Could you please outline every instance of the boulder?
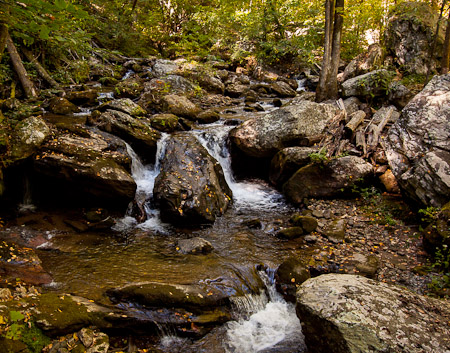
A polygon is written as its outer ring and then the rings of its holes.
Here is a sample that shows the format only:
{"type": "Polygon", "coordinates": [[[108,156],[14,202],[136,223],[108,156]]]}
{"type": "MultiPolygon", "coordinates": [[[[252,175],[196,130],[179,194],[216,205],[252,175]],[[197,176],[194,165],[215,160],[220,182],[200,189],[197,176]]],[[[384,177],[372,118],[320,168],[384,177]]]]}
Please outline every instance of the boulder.
{"type": "Polygon", "coordinates": [[[328,239],[330,241],[337,244],[338,243],[343,243],[345,238],[347,223],[345,219],[335,219],[325,226],[325,227],[322,232],[322,235],[328,239]]]}
{"type": "Polygon", "coordinates": [[[115,95],[119,98],[131,98],[133,99],[138,97],[144,90],[144,83],[143,79],[131,77],[123,80],[118,83],[115,87],[115,95]]]}
{"type": "Polygon", "coordinates": [[[108,202],[108,206],[120,207],[133,200],[136,188],[136,184],[130,174],[131,160],[122,141],[115,137],[105,133],[85,130],[89,137],[83,137],[68,133],[62,133],[43,145],[34,157],[34,170],[36,174],[38,187],[34,191],[42,194],[42,199],[46,200],[52,197],[67,203],[69,199],[74,205],[77,201],[83,204],[91,202],[108,202]]]}
{"type": "Polygon", "coordinates": [[[435,207],[442,207],[450,198],[450,74],[434,77],[419,94],[414,97],[403,110],[400,117],[389,130],[386,138],[382,142],[390,166],[400,186],[410,198],[435,207]]]}
{"type": "Polygon", "coordinates": [[[111,110],[109,109],[97,117],[91,119],[98,128],[108,133],[111,133],[121,138],[131,145],[136,152],[146,161],[153,161],[155,157],[157,142],[161,136],[160,132],[153,129],[145,120],[135,118],[118,110],[111,110]]]}
{"type": "Polygon", "coordinates": [[[169,113],[182,117],[185,117],[194,120],[197,116],[199,114],[200,110],[195,104],[190,101],[187,97],[173,94],[163,96],[162,101],[163,109],[169,113]]]}
{"type": "Polygon", "coordinates": [[[55,114],[63,115],[67,115],[75,113],[80,112],[80,109],[74,104],[65,98],[57,97],[53,97],[49,102],[49,108],[48,106],[49,111],[55,114]]]}
{"type": "Polygon", "coordinates": [[[107,110],[115,110],[135,117],[146,116],[146,111],[141,107],[128,98],[121,98],[123,99],[118,99],[107,102],[103,104],[97,109],[103,112],[107,110]]]}
{"type": "Polygon", "coordinates": [[[389,89],[389,85],[396,74],[384,69],[380,69],[346,80],[342,85],[342,93],[344,97],[356,96],[365,99],[372,99],[376,97],[386,97],[389,89]]]}
{"type": "Polygon", "coordinates": [[[295,97],[296,95],[296,91],[287,83],[282,81],[278,81],[273,83],[269,86],[271,91],[275,93],[278,97],[283,98],[295,97]]]}
{"type": "MultiPolygon", "coordinates": [[[[387,54],[394,58],[394,62],[401,70],[411,74],[417,74],[426,75],[428,70],[429,52],[434,39],[435,32],[438,19],[438,11],[435,11],[430,4],[419,2],[405,2],[399,4],[391,11],[389,20],[384,34],[384,38],[387,54]]],[[[438,37],[438,46],[435,51],[441,54],[441,47],[444,37],[444,28],[442,25],[438,37]]],[[[431,60],[432,69],[436,67],[436,61],[431,60]]]]}
{"type": "Polygon", "coordinates": [[[322,163],[313,163],[299,169],[283,186],[283,192],[289,200],[297,204],[301,203],[304,198],[324,198],[337,196],[351,189],[360,180],[370,175],[373,171],[372,165],[361,158],[353,156],[346,156],[322,163]]]}
{"type": "Polygon", "coordinates": [[[50,135],[50,129],[42,118],[38,117],[30,117],[19,122],[14,129],[11,137],[10,144],[11,148],[8,157],[13,161],[21,160],[27,158],[36,152],[40,146],[50,135]]]}
{"type": "Polygon", "coordinates": [[[311,153],[317,152],[317,148],[305,147],[288,147],[280,151],[272,158],[270,166],[269,177],[270,182],[274,185],[278,186],[282,186],[297,170],[306,165],[310,163],[311,159],[310,157],[311,153]]]}
{"type": "Polygon", "coordinates": [[[279,232],[278,230],[277,236],[281,238],[288,239],[295,239],[305,234],[302,227],[295,226],[297,227],[290,227],[282,229],[279,232]]]}
{"type": "Polygon", "coordinates": [[[306,216],[298,214],[294,214],[290,219],[290,221],[293,225],[301,227],[305,233],[310,233],[316,230],[318,226],[318,222],[316,218],[311,216],[306,216]]]}
{"type": "Polygon", "coordinates": [[[388,93],[388,98],[389,102],[393,104],[399,109],[403,109],[407,104],[413,97],[413,93],[405,86],[397,81],[394,81],[389,84],[388,93]]]}
{"type": "Polygon", "coordinates": [[[187,239],[180,239],[177,243],[177,250],[184,254],[207,254],[211,252],[213,248],[210,242],[204,239],[199,237],[187,239]]]}
{"type": "Polygon", "coordinates": [[[193,77],[199,84],[202,88],[211,93],[224,94],[225,88],[225,86],[221,79],[217,77],[212,76],[206,73],[203,72],[194,76],[193,77]]]}
{"type": "Polygon", "coordinates": [[[161,217],[163,221],[179,225],[198,225],[215,222],[216,217],[223,214],[231,202],[232,193],[225,180],[221,166],[198,141],[193,135],[180,135],[171,136],[167,143],[165,157],[161,163],[161,171],[155,181],[154,194],[155,200],[159,203],[161,210],[161,217]]]}
{"type": "Polygon", "coordinates": [[[334,117],[338,110],[337,108],[329,104],[321,104],[308,101],[302,101],[295,105],[290,105],[276,110],[261,117],[250,119],[239,126],[230,131],[230,139],[233,145],[250,157],[264,158],[265,157],[272,157],[280,150],[286,147],[308,145],[313,137],[322,134],[323,130],[330,119],[334,117]]]}
{"type": "Polygon", "coordinates": [[[154,74],[158,77],[162,77],[170,74],[174,74],[178,71],[179,65],[173,61],[161,59],[157,59],[154,64],[152,70],[154,74]]]}
{"type": "Polygon", "coordinates": [[[155,129],[159,131],[170,133],[179,130],[183,130],[179,123],[179,119],[176,115],[172,114],[158,114],[153,116],[150,120],[150,125],[155,129]]]}
{"type": "Polygon", "coordinates": [[[446,352],[450,350],[450,343],[448,339],[450,333],[450,329],[447,323],[450,317],[450,307],[447,302],[419,295],[402,288],[396,286],[378,282],[361,276],[341,274],[326,274],[318,277],[309,279],[300,286],[297,292],[297,314],[301,322],[306,341],[307,347],[314,347],[314,352],[321,353],[389,352],[408,353],[431,352],[446,352]]]}
{"type": "Polygon", "coordinates": [[[93,106],[97,104],[98,95],[98,91],[95,89],[90,89],[88,90],[67,92],[66,96],[64,97],[74,104],[79,105],[84,105],[93,106]]]}
{"type": "Polygon", "coordinates": [[[310,274],[305,263],[304,263],[296,257],[290,257],[281,263],[275,272],[276,288],[284,297],[287,301],[295,302],[296,292],[298,286],[310,278],[310,274]]]}
{"type": "Polygon", "coordinates": [[[213,123],[219,120],[220,118],[220,116],[218,112],[212,109],[210,109],[202,112],[197,115],[196,121],[201,124],[208,124],[213,123]]]}
{"type": "Polygon", "coordinates": [[[227,85],[225,89],[225,95],[226,95],[233,98],[238,98],[244,95],[250,89],[248,86],[238,82],[234,83],[232,83],[227,85]]]}
{"type": "Polygon", "coordinates": [[[342,76],[342,81],[345,81],[349,79],[366,73],[374,70],[382,64],[383,60],[383,50],[378,42],[370,45],[366,52],[360,54],[349,63],[346,67],[342,76]]]}

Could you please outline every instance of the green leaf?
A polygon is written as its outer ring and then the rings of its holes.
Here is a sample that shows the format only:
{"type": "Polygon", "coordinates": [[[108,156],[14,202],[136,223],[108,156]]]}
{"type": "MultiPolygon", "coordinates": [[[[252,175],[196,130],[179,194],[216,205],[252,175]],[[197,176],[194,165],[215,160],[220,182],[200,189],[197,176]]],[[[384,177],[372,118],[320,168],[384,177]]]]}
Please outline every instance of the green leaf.
{"type": "Polygon", "coordinates": [[[11,321],[16,322],[24,319],[26,317],[23,314],[17,311],[10,311],[10,317],[11,321]]]}
{"type": "Polygon", "coordinates": [[[68,5],[65,0],[55,0],[55,5],[58,10],[62,10],[66,9],[68,5]]]}
{"type": "Polygon", "coordinates": [[[46,26],[42,26],[40,29],[39,35],[40,39],[45,40],[49,39],[50,28],[49,28],[46,26]]]}

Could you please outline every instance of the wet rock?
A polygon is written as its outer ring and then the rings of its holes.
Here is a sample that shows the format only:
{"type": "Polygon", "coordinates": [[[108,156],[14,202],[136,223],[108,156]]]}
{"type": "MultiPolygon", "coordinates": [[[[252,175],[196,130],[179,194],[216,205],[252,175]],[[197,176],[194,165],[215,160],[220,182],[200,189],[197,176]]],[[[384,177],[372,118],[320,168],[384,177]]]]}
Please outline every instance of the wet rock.
{"type": "Polygon", "coordinates": [[[97,104],[98,92],[97,90],[93,89],[88,89],[90,90],[68,92],[65,97],[67,99],[71,102],[76,105],[86,105],[93,106],[97,104]]]}
{"type": "Polygon", "coordinates": [[[370,45],[366,52],[360,54],[349,63],[346,67],[342,76],[342,81],[345,81],[349,79],[366,73],[372,71],[381,65],[383,61],[383,50],[378,42],[370,45]]]}
{"type": "Polygon", "coordinates": [[[175,284],[155,282],[142,282],[144,283],[131,284],[115,289],[108,290],[107,294],[114,303],[123,302],[139,304],[147,308],[183,308],[197,313],[202,312],[206,309],[211,309],[229,305],[229,296],[225,293],[212,286],[202,286],[194,284],[175,284]]]}
{"type": "Polygon", "coordinates": [[[163,109],[168,112],[176,115],[182,117],[190,118],[191,119],[195,119],[200,112],[200,109],[186,97],[172,94],[165,96],[162,99],[163,109]]]}
{"type": "Polygon", "coordinates": [[[280,107],[282,106],[282,102],[281,99],[277,98],[275,98],[272,102],[273,106],[276,107],[280,107]]]}
{"type": "Polygon", "coordinates": [[[296,226],[300,226],[304,231],[306,233],[310,233],[317,229],[318,225],[318,223],[317,219],[311,216],[304,216],[297,214],[296,214],[291,217],[290,222],[296,226]]]}
{"type": "Polygon", "coordinates": [[[269,175],[269,179],[271,183],[278,186],[282,186],[297,170],[311,162],[310,154],[317,152],[317,148],[303,147],[290,147],[281,150],[272,158],[270,166],[269,175]]]}
{"type": "Polygon", "coordinates": [[[450,315],[450,308],[448,303],[413,293],[399,287],[378,282],[360,276],[337,274],[329,274],[306,280],[297,291],[297,314],[301,321],[307,346],[313,347],[316,353],[329,352],[344,353],[357,352],[406,352],[410,353],[429,352],[444,352],[450,349],[450,344],[447,338],[450,333],[448,326],[441,323],[447,322],[450,315]]]}
{"type": "Polygon", "coordinates": [[[55,114],[63,115],[67,115],[79,112],[80,110],[75,104],[71,103],[68,99],[59,97],[53,97],[49,102],[49,108],[48,106],[49,111],[55,114]]]}
{"type": "Polygon", "coordinates": [[[255,91],[251,90],[249,91],[248,91],[245,97],[245,103],[256,103],[258,100],[258,95],[255,91]]]}
{"type": "Polygon", "coordinates": [[[280,230],[277,234],[278,237],[288,239],[294,239],[304,235],[304,232],[302,227],[288,227],[290,228],[285,228],[280,230]]]}
{"type": "Polygon", "coordinates": [[[287,301],[295,302],[295,298],[297,287],[311,277],[306,266],[302,261],[295,257],[291,257],[281,263],[277,269],[275,274],[276,284],[277,289],[284,297],[287,301]]]}
{"type": "Polygon", "coordinates": [[[154,196],[160,206],[162,220],[177,225],[199,225],[213,222],[219,216],[223,214],[231,202],[232,194],[225,180],[221,166],[192,135],[175,135],[167,142],[165,158],[161,163],[161,171],[155,181],[154,196]]]}
{"type": "Polygon", "coordinates": [[[347,222],[343,219],[336,219],[328,224],[322,231],[322,235],[328,239],[330,241],[337,244],[338,243],[343,243],[345,239],[346,232],[347,226],[347,222]]]}
{"type": "Polygon", "coordinates": [[[109,109],[97,117],[92,119],[93,123],[100,129],[106,132],[111,133],[121,138],[131,145],[136,152],[143,157],[144,160],[153,160],[156,153],[156,148],[157,142],[161,135],[158,131],[154,130],[145,120],[135,118],[118,110],[109,110],[109,109]]]}
{"type": "Polygon", "coordinates": [[[372,99],[375,97],[386,97],[390,82],[395,75],[395,73],[389,71],[384,69],[380,69],[349,79],[342,84],[342,93],[344,97],[348,97],[355,96],[360,97],[364,99],[372,99]]]}
{"type": "Polygon", "coordinates": [[[218,115],[217,111],[210,109],[211,110],[206,110],[198,114],[196,118],[196,121],[201,124],[208,124],[213,123],[219,120],[220,118],[219,113],[218,115]]]}
{"type": "Polygon", "coordinates": [[[407,196],[424,204],[439,207],[445,204],[450,198],[450,85],[450,74],[439,76],[435,76],[419,94],[415,96],[403,110],[400,117],[393,126],[389,129],[387,137],[382,142],[390,166],[401,188],[407,196]]]}
{"type": "Polygon", "coordinates": [[[225,89],[225,95],[234,98],[238,98],[244,95],[250,88],[246,85],[239,83],[231,83],[233,84],[228,84],[225,89]]]}
{"type": "Polygon", "coordinates": [[[150,120],[150,125],[156,130],[169,133],[181,130],[183,130],[182,126],[179,123],[179,119],[176,115],[172,114],[158,114],[153,116],[150,120]]]}
{"type": "Polygon", "coordinates": [[[169,89],[171,93],[179,92],[180,93],[188,93],[194,90],[195,86],[192,82],[185,78],[181,76],[177,75],[172,75],[172,74],[160,79],[165,83],[165,87],[169,89]]]}
{"type": "Polygon", "coordinates": [[[251,229],[261,229],[262,227],[262,223],[260,219],[252,219],[242,222],[243,225],[246,226],[251,229]]]}
{"type": "MultiPolygon", "coordinates": [[[[28,284],[37,285],[49,284],[52,280],[51,276],[43,269],[41,261],[33,249],[23,247],[11,242],[2,241],[0,244],[0,273],[2,280],[15,280],[19,278],[28,284]]],[[[7,292],[1,296],[7,295],[7,292]]]]}
{"type": "Polygon", "coordinates": [[[303,101],[296,105],[286,106],[260,117],[248,120],[234,129],[230,131],[230,139],[233,145],[250,157],[255,157],[259,158],[268,157],[273,157],[280,150],[287,147],[309,144],[307,139],[321,134],[326,125],[327,121],[333,117],[337,110],[334,106],[327,104],[320,104],[307,101],[303,101]]]}
{"type": "Polygon", "coordinates": [[[289,200],[295,203],[301,203],[303,199],[312,197],[319,198],[337,196],[349,190],[358,181],[370,175],[373,171],[372,165],[361,158],[353,156],[346,156],[323,163],[313,163],[299,169],[283,186],[283,191],[289,200]]]}
{"type": "Polygon", "coordinates": [[[296,92],[288,83],[280,81],[277,81],[270,85],[270,90],[275,93],[278,97],[282,98],[295,97],[296,93],[296,92]]]}
{"type": "MultiPolygon", "coordinates": [[[[387,55],[392,55],[395,64],[400,67],[402,71],[413,74],[427,74],[428,66],[430,63],[432,71],[436,66],[436,61],[432,59],[429,64],[429,57],[430,43],[433,43],[436,26],[438,19],[438,12],[433,9],[429,4],[417,2],[409,2],[400,4],[393,9],[390,14],[390,18],[384,34],[387,55]]],[[[444,30],[439,31],[437,52],[441,52],[440,45],[442,45],[444,37],[444,30]]]]}
{"type": "Polygon", "coordinates": [[[146,111],[141,107],[128,98],[121,98],[123,99],[118,99],[107,102],[101,105],[98,109],[103,112],[109,110],[113,110],[121,112],[129,115],[135,117],[146,116],[146,111]]]}
{"type": "Polygon", "coordinates": [[[104,133],[85,130],[90,137],[86,138],[68,133],[62,133],[43,145],[34,159],[34,169],[37,178],[36,182],[38,186],[35,190],[37,194],[44,195],[42,199],[54,199],[67,202],[70,198],[71,203],[82,202],[87,204],[89,200],[98,202],[108,200],[118,207],[133,200],[136,188],[136,184],[130,174],[131,160],[122,141],[111,135],[104,133]]]}
{"type": "Polygon", "coordinates": [[[144,91],[144,83],[143,79],[139,78],[128,78],[121,81],[116,85],[114,90],[115,94],[118,98],[138,98],[140,94],[144,91]]]}
{"type": "Polygon", "coordinates": [[[50,135],[50,130],[43,119],[39,117],[30,117],[19,122],[14,129],[11,138],[11,149],[8,157],[13,161],[21,160],[27,158],[36,152],[41,145],[50,135]]]}
{"type": "Polygon", "coordinates": [[[304,240],[308,243],[313,244],[317,242],[318,241],[318,237],[314,235],[306,235],[304,238],[304,240]]]}
{"type": "Polygon", "coordinates": [[[109,337],[105,334],[97,330],[93,330],[86,328],[84,328],[78,332],[62,337],[54,341],[44,349],[45,352],[52,353],[60,353],[64,352],[71,353],[79,353],[83,352],[90,353],[107,353],[110,345],[109,342],[109,337]]]}
{"type": "Polygon", "coordinates": [[[213,247],[210,242],[200,237],[188,239],[180,239],[177,243],[177,250],[184,254],[206,254],[210,253],[213,249],[213,247]]]}
{"type": "Polygon", "coordinates": [[[225,88],[225,86],[221,79],[217,77],[212,76],[206,73],[201,73],[192,77],[199,83],[199,84],[202,88],[209,92],[220,94],[224,94],[225,88]]]}

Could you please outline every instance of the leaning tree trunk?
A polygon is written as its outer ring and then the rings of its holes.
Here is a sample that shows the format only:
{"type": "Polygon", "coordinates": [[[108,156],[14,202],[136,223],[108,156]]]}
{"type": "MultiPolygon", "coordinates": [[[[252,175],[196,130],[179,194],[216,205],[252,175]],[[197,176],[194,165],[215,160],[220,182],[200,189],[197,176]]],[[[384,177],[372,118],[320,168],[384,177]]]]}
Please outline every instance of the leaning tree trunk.
{"type": "Polygon", "coordinates": [[[37,93],[33,83],[29,78],[26,70],[22,63],[20,56],[8,32],[7,34],[6,43],[9,54],[14,68],[18,76],[27,97],[28,98],[32,98],[37,97],[37,93]]]}
{"type": "Polygon", "coordinates": [[[6,41],[8,33],[8,32],[7,28],[5,24],[1,24],[0,27],[0,62],[6,45],[6,41]]]}
{"type": "Polygon", "coordinates": [[[46,82],[50,84],[50,86],[57,89],[61,89],[60,85],[51,77],[42,65],[38,62],[37,58],[35,58],[31,51],[25,48],[22,48],[22,51],[25,56],[30,63],[32,63],[38,73],[46,82]]]}
{"type": "Polygon", "coordinates": [[[325,7],[325,31],[324,52],[321,70],[320,74],[319,81],[316,91],[316,101],[319,102],[323,101],[327,99],[327,85],[329,77],[330,71],[331,56],[332,44],[332,39],[334,7],[334,0],[326,0],[325,7]]]}
{"type": "Polygon", "coordinates": [[[444,43],[442,59],[441,60],[441,74],[446,74],[449,72],[450,60],[450,13],[447,21],[447,25],[444,43]]]}
{"type": "Polygon", "coordinates": [[[328,81],[327,90],[327,98],[338,99],[338,88],[337,79],[340,57],[341,41],[341,37],[343,25],[344,15],[344,0],[336,0],[335,12],[334,19],[334,24],[332,40],[332,47],[329,77],[328,81]]]}

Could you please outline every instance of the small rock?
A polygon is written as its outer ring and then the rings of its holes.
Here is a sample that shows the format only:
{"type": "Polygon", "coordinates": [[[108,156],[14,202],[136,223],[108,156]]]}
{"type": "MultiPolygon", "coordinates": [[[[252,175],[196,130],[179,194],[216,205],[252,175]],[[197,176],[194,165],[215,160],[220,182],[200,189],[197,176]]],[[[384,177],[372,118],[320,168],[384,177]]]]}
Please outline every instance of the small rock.
{"type": "Polygon", "coordinates": [[[213,248],[210,242],[202,238],[198,237],[194,238],[188,239],[182,239],[178,241],[177,246],[177,250],[184,254],[206,254],[210,253],[213,249],[213,248]]]}
{"type": "Polygon", "coordinates": [[[343,242],[345,238],[346,228],[347,225],[345,220],[343,219],[339,219],[332,221],[322,232],[323,235],[330,241],[334,243],[341,243],[343,242]]]}
{"type": "Polygon", "coordinates": [[[300,227],[291,227],[280,230],[277,234],[277,236],[282,238],[289,239],[294,239],[299,237],[304,234],[303,229],[300,227]]]}
{"type": "Polygon", "coordinates": [[[310,233],[316,229],[318,225],[318,221],[313,217],[309,216],[302,216],[297,214],[292,217],[291,217],[290,221],[296,226],[300,226],[303,230],[306,233],[310,233]]]}
{"type": "Polygon", "coordinates": [[[317,236],[313,235],[306,235],[304,238],[307,243],[311,243],[312,244],[317,242],[318,238],[317,236]]]}
{"type": "Polygon", "coordinates": [[[248,220],[241,223],[249,228],[254,229],[260,229],[262,228],[262,224],[260,219],[252,219],[250,220],[248,220]]]}

